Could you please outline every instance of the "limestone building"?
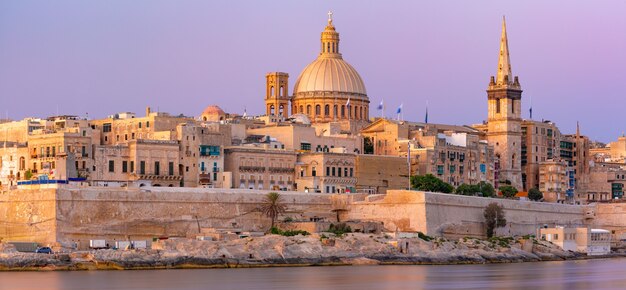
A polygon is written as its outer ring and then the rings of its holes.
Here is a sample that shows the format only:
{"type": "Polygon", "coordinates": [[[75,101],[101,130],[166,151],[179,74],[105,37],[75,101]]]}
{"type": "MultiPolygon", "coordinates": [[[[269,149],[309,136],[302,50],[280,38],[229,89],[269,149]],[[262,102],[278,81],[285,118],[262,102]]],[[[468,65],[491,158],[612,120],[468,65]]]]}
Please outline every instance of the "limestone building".
{"type": "Polygon", "coordinates": [[[225,171],[232,172],[232,188],[275,190],[294,190],[294,176],[296,160],[296,152],[279,149],[258,148],[238,146],[226,147],[224,151],[225,157],[225,171]]]}
{"type": "Polygon", "coordinates": [[[521,145],[522,141],[521,120],[521,104],[522,90],[517,76],[514,77],[511,67],[505,21],[503,18],[499,58],[496,76],[492,76],[487,89],[488,104],[487,135],[487,140],[494,148],[496,159],[496,168],[499,180],[508,180],[511,184],[517,188],[522,188],[521,145]]]}
{"type": "Polygon", "coordinates": [[[340,50],[340,39],[332,20],[332,13],[329,13],[328,23],[321,35],[321,45],[320,52],[316,60],[306,66],[297,79],[295,83],[292,97],[287,96],[288,88],[288,74],[281,72],[267,73],[266,78],[266,93],[265,102],[267,116],[280,116],[287,119],[289,113],[288,104],[291,100],[291,115],[298,114],[304,114],[314,123],[339,122],[344,130],[357,133],[358,129],[366,125],[369,119],[369,100],[363,80],[354,67],[344,60],[340,50]]]}

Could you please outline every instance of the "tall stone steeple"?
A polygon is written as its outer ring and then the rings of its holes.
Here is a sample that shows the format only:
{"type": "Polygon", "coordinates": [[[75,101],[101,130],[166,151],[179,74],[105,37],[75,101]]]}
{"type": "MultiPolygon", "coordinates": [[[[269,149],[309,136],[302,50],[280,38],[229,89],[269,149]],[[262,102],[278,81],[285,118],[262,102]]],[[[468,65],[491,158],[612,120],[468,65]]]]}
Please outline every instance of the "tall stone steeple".
{"type": "Polygon", "coordinates": [[[488,119],[487,140],[494,148],[495,153],[498,158],[499,176],[499,181],[508,181],[518,189],[522,189],[521,162],[521,100],[522,90],[517,76],[513,78],[509,53],[508,42],[505,19],[503,18],[498,65],[496,76],[491,76],[487,91],[488,99],[488,119]]]}

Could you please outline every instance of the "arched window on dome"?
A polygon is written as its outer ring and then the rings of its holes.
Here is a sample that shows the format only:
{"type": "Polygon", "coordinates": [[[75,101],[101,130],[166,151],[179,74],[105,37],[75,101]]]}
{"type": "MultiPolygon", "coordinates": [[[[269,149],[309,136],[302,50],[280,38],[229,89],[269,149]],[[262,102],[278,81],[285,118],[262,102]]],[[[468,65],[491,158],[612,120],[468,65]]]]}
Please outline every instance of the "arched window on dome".
{"type": "Polygon", "coordinates": [[[270,105],[270,115],[274,115],[275,113],[275,109],[274,105],[270,105]]]}
{"type": "Polygon", "coordinates": [[[334,105],[333,112],[333,116],[336,117],[338,116],[338,106],[336,105],[334,105]]]}
{"type": "Polygon", "coordinates": [[[325,105],[324,111],[324,115],[327,116],[331,115],[330,114],[330,107],[329,105],[325,105]]]}
{"type": "Polygon", "coordinates": [[[317,116],[321,115],[321,107],[320,105],[316,105],[315,110],[315,115],[317,116]]]}
{"type": "Polygon", "coordinates": [[[345,117],[345,110],[346,106],[344,105],[342,105],[341,108],[341,117],[345,117]]]}
{"type": "Polygon", "coordinates": [[[311,105],[307,105],[307,109],[306,113],[307,115],[311,115],[311,105]]]}
{"type": "Polygon", "coordinates": [[[273,96],[275,95],[275,91],[273,86],[271,86],[270,89],[270,96],[274,97],[273,96]]]}
{"type": "Polygon", "coordinates": [[[303,106],[301,105],[299,109],[299,112],[303,114],[304,112],[303,106]]]}

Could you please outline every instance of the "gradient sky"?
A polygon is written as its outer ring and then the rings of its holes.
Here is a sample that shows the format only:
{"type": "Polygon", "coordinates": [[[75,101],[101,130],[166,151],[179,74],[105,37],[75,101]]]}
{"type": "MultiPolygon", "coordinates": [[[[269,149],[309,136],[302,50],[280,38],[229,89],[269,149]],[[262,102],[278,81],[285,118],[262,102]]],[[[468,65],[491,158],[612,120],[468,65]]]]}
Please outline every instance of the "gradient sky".
{"type": "Polygon", "coordinates": [[[44,117],[59,113],[100,118],[117,112],[130,111],[143,115],[146,106],[175,114],[198,115],[206,105],[217,104],[229,112],[262,114],[266,72],[274,71],[289,72],[292,86],[302,69],[318,56],[320,32],[325,27],[328,9],[334,11],[334,23],[341,37],[341,53],[356,68],[364,79],[371,103],[371,116],[379,115],[375,108],[384,97],[389,117],[400,103],[404,103],[404,119],[423,122],[425,105],[429,101],[429,122],[453,124],[481,123],[486,117],[486,89],[489,79],[496,71],[502,15],[506,15],[512,66],[522,85],[524,115],[526,119],[531,97],[535,119],[555,120],[563,133],[573,133],[578,119],[583,134],[600,141],[613,141],[626,130],[626,1],[328,1],[138,1],[0,1],[0,114],[16,120],[31,116],[44,117]]]}

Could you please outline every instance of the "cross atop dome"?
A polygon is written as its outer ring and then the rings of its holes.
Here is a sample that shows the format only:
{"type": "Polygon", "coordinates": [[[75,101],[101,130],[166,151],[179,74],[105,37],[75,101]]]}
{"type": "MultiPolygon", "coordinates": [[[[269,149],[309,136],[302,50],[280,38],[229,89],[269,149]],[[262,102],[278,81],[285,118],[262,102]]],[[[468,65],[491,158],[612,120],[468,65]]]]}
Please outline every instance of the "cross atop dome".
{"type": "Polygon", "coordinates": [[[332,17],[333,13],[334,12],[330,11],[328,13],[328,24],[331,25],[332,25],[332,17]]]}

